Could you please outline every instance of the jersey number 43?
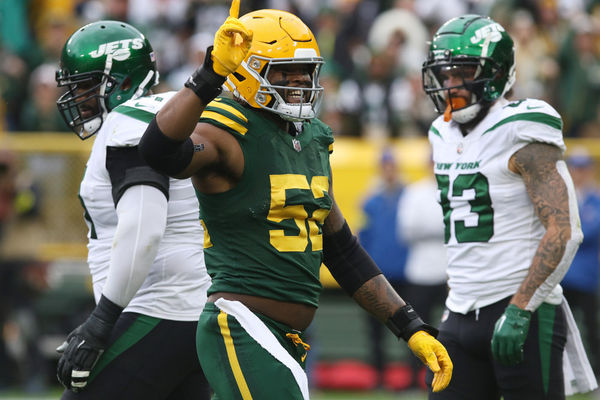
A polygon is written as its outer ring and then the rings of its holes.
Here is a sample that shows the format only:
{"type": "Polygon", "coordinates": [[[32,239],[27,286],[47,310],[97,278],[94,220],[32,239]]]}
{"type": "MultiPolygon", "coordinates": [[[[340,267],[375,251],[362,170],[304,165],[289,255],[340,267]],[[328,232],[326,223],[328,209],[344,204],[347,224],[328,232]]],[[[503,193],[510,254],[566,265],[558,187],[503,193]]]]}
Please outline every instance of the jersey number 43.
{"type": "Polygon", "coordinates": [[[440,203],[443,211],[445,230],[445,243],[449,242],[453,234],[457,243],[474,242],[486,242],[490,240],[494,233],[493,219],[494,213],[490,196],[488,179],[481,172],[457,175],[452,181],[449,175],[435,174],[440,194],[440,203]],[[465,206],[469,210],[463,210],[465,206]]]}

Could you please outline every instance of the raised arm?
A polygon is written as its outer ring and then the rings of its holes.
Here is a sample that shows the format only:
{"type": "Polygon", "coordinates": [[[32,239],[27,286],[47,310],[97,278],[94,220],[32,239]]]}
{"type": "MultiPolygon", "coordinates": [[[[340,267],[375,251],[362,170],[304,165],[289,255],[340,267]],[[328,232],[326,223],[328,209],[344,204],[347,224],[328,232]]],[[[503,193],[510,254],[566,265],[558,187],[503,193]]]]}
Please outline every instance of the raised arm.
{"type": "Polygon", "coordinates": [[[140,143],[140,151],[144,159],[154,168],[171,176],[180,177],[190,176],[189,167],[195,154],[204,149],[201,142],[190,138],[199,118],[207,104],[221,93],[221,87],[229,74],[236,70],[245,57],[252,43],[252,35],[238,19],[239,7],[240,0],[233,0],[230,10],[230,15],[216,33],[213,46],[209,48],[203,65],[189,78],[184,87],[175,94],[164,106],[150,123],[140,143]]]}
{"type": "Polygon", "coordinates": [[[175,140],[184,140],[188,138],[206,105],[220,93],[222,85],[229,74],[235,71],[244,59],[251,45],[252,35],[238,19],[240,0],[232,0],[229,16],[215,34],[214,44],[210,53],[207,53],[204,65],[195,72],[188,80],[185,85],[161,110],[156,117],[158,125],[165,136],[175,140]]]}

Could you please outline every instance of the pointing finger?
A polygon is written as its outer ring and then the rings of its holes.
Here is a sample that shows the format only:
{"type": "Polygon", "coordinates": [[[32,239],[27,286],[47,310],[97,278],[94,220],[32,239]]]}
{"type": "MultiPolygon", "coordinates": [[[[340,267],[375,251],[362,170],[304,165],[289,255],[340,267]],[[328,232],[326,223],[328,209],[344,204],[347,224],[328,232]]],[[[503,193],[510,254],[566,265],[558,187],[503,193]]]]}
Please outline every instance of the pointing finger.
{"type": "Polygon", "coordinates": [[[229,16],[234,18],[238,18],[239,14],[240,0],[233,0],[230,9],[229,16]]]}

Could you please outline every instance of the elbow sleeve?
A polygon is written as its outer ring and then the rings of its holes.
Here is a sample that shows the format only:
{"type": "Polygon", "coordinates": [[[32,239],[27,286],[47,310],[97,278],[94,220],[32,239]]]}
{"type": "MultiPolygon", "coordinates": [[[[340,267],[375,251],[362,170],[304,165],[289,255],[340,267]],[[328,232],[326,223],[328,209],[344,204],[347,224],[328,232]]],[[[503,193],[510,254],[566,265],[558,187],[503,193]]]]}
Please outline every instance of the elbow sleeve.
{"type": "Polygon", "coordinates": [[[341,230],[331,235],[324,236],[324,262],[339,285],[351,296],[367,281],[377,275],[381,274],[380,270],[372,259],[358,242],[357,238],[352,234],[346,222],[341,230]]]}
{"type": "Polygon", "coordinates": [[[160,129],[156,121],[156,117],[153,117],[139,143],[139,151],[141,156],[147,164],[156,170],[170,176],[174,176],[183,171],[190,163],[192,159],[194,151],[193,141],[189,138],[184,141],[177,141],[166,136],[160,129]]]}

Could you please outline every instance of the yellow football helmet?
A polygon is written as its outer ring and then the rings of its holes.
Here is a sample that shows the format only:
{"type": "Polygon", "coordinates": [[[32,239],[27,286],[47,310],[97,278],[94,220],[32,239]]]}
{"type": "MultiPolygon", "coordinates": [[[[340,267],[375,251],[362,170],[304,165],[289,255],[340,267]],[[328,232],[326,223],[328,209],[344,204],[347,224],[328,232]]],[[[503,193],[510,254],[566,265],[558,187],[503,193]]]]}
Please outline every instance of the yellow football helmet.
{"type": "Polygon", "coordinates": [[[319,75],[321,67],[324,63],[319,51],[315,37],[308,27],[296,16],[287,12],[278,10],[264,9],[252,12],[240,17],[240,21],[244,23],[248,29],[253,31],[253,38],[252,45],[246,57],[238,69],[228,76],[225,86],[237,96],[243,99],[251,106],[255,108],[262,108],[277,114],[284,119],[292,121],[299,121],[316,118],[322,100],[323,88],[319,83],[319,75]],[[272,85],[267,78],[269,71],[272,67],[297,63],[309,64],[312,78],[312,88],[303,88],[272,85]],[[278,91],[289,90],[302,90],[302,101],[298,103],[287,103],[278,91]]]}

